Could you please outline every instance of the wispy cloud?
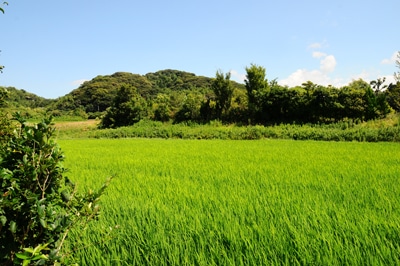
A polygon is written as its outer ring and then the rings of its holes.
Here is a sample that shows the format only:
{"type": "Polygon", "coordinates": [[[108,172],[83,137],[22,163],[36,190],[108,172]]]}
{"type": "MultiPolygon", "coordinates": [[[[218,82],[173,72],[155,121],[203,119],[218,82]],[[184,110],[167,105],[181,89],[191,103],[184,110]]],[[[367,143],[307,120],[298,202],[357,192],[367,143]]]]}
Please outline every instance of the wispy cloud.
{"type": "Polygon", "coordinates": [[[308,48],[313,49],[318,49],[322,48],[322,43],[316,43],[318,42],[314,43],[313,43],[308,46],[308,48]]]}
{"type": "Polygon", "coordinates": [[[397,51],[395,52],[394,52],[390,58],[383,59],[381,62],[381,64],[394,64],[396,62],[398,53],[397,51]]]}
{"type": "Polygon", "coordinates": [[[239,73],[239,72],[235,70],[231,70],[230,72],[232,79],[238,82],[243,83],[244,83],[245,77],[246,79],[246,74],[239,73]]]}
{"type": "Polygon", "coordinates": [[[75,86],[79,86],[85,82],[85,81],[89,81],[86,79],[78,79],[80,80],[76,80],[71,83],[71,84],[75,86]]]}
{"type": "Polygon", "coordinates": [[[321,49],[325,47],[328,47],[329,46],[327,41],[325,40],[321,41],[323,42],[319,42],[311,43],[308,47],[308,49],[317,50],[317,49],[321,49]]]}
{"type": "Polygon", "coordinates": [[[325,53],[317,51],[316,51],[312,53],[313,58],[319,58],[327,56],[325,53]]]}

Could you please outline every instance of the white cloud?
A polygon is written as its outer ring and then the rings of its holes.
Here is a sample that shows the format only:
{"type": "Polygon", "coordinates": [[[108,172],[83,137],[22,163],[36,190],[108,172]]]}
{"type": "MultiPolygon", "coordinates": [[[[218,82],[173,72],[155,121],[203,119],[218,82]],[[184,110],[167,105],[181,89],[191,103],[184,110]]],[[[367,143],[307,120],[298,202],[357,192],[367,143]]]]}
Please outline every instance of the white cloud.
{"type": "Polygon", "coordinates": [[[314,49],[318,49],[322,48],[322,43],[313,43],[309,45],[308,48],[314,49]]]}
{"type": "Polygon", "coordinates": [[[316,51],[312,53],[312,56],[315,58],[319,58],[324,57],[327,55],[325,53],[317,51],[316,51]]]}
{"type": "Polygon", "coordinates": [[[299,69],[293,73],[287,78],[279,81],[279,84],[284,85],[291,87],[298,86],[305,82],[310,81],[316,84],[325,86],[330,85],[334,86],[338,88],[345,86],[352,82],[352,81],[361,79],[369,83],[370,81],[375,80],[379,78],[386,78],[384,85],[388,85],[391,83],[396,83],[395,79],[393,75],[380,75],[376,72],[373,73],[365,70],[357,74],[352,75],[346,78],[331,78],[328,74],[320,70],[315,70],[299,69]]]}
{"type": "Polygon", "coordinates": [[[335,70],[336,64],[336,60],[334,56],[332,55],[326,55],[320,62],[320,69],[325,73],[333,72],[335,70]]]}
{"type": "Polygon", "coordinates": [[[397,51],[395,52],[394,52],[390,58],[383,59],[381,62],[381,64],[394,64],[396,62],[398,53],[397,51]]]}
{"type": "MultiPolygon", "coordinates": [[[[305,82],[310,81],[316,84],[326,86],[331,85],[337,87],[341,87],[346,85],[355,80],[361,79],[367,82],[385,77],[386,79],[385,85],[396,82],[393,75],[382,75],[376,71],[365,71],[365,70],[358,74],[352,75],[349,77],[333,78],[332,75],[335,71],[337,64],[335,56],[319,51],[320,48],[327,46],[325,42],[321,43],[313,43],[307,47],[313,50],[311,54],[312,57],[319,60],[320,64],[319,68],[310,70],[308,69],[298,69],[286,78],[279,81],[279,84],[291,87],[298,86],[305,82]]],[[[392,64],[398,60],[398,52],[394,52],[390,58],[382,60],[381,64],[392,64]]]]}
{"type": "MultiPolygon", "coordinates": [[[[311,56],[314,58],[320,59],[320,68],[312,70],[303,69],[299,69],[290,75],[285,79],[278,81],[282,85],[286,85],[290,87],[301,85],[303,83],[308,81],[312,81],[314,83],[321,85],[330,85],[337,86],[342,83],[337,79],[333,79],[327,74],[334,72],[337,63],[335,57],[319,51],[314,51],[311,56]]],[[[318,47],[317,45],[313,45],[313,47],[318,47]]]]}
{"type": "Polygon", "coordinates": [[[72,82],[72,85],[79,86],[85,82],[85,81],[89,81],[86,79],[78,79],[80,80],[76,80],[72,82]]]}
{"type": "Polygon", "coordinates": [[[321,41],[323,42],[317,42],[313,43],[308,46],[308,49],[314,50],[319,49],[323,49],[321,48],[327,47],[329,46],[326,40],[321,41]]]}
{"type": "Polygon", "coordinates": [[[244,83],[245,77],[246,79],[246,74],[242,74],[235,70],[231,70],[230,72],[232,79],[238,82],[243,83],[244,83]]]}
{"type": "Polygon", "coordinates": [[[339,79],[333,79],[327,75],[328,74],[320,70],[315,70],[299,69],[293,73],[287,78],[279,81],[279,84],[284,85],[288,85],[286,86],[292,87],[300,85],[305,82],[310,81],[311,81],[316,84],[321,85],[327,86],[328,85],[338,86],[338,87],[343,85],[343,82],[339,79]]]}

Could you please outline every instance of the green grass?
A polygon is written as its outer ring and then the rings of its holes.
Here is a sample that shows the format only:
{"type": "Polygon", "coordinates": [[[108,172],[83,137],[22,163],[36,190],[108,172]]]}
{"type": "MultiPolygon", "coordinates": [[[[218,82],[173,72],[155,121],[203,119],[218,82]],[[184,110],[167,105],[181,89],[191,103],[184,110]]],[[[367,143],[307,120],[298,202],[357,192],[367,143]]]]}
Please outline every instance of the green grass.
{"type": "Polygon", "coordinates": [[[92,187],[99,187],[108,175],[117,175],[102,200],[102,217],[86,229],[72,234],[69,243],[75,257],[81,265],[360,265],[398,265],[400,261],[400,145],[396,143],[358,143],[275,140],[235,141],[209,140],[115,139],[59,140],[66,155],[65,166],[70,169],[69,177],[78,183],[82,190],[92,187]]]}

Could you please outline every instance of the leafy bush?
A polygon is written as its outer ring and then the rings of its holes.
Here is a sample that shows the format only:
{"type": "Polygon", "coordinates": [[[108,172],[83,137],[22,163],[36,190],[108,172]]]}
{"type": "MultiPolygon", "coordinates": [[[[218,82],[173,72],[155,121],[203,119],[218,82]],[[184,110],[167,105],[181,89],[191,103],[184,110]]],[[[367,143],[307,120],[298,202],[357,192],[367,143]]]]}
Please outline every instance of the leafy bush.
{"type": "Polygon", "coordinates": [[[62,164],[64,156],[60,148],[53,140],[54,128],[50,117],[35,125],[30,125],[17,113],[15,117],[20,124],[10,139],[2,145],[0,152],[0,237],[0,265],[6,265],[14,263],[22,263],[26,265],[33,261],[39,265],[59,263],[67,260],[60,251],[71,227],[84,226],[98,215],[99,208],[98,203],[100,197],[109,183],[110,178],[99,191],[81,195],[77,191],[76,187],[68,178],[63,176],[66,171],[62,164]]]}

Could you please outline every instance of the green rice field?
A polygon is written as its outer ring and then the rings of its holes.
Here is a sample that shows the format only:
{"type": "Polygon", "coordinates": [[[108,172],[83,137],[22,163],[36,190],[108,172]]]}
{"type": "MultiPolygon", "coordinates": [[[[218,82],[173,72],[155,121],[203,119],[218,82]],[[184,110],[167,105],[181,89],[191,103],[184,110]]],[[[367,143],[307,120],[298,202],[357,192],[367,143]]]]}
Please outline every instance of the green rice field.
{"type": "Polygon", "coordinates": [[[101,201],[102,211],[100,218],[84,230],[72,232],[66,247],[80,265],[400,265],[400,143],[323,142],[282,140],[255,140],[251,141],[158,139],[65,139],[58,141],[66,156],[65,166],[69,169],[67,176],[78,184],[80,189],[99,188],[109,175],[116,176],[101,201]]]}

